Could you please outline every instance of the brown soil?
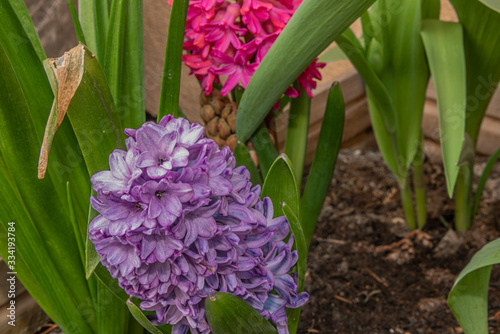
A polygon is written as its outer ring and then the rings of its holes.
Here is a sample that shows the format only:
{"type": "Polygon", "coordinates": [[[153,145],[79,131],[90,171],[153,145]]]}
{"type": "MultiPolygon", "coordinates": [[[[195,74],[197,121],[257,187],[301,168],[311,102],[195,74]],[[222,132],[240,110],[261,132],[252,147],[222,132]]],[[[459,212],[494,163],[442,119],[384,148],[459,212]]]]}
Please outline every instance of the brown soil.
{"type": "MultiPolygon", "coordinates": [[[[303,308],[298,333],[463,333],[447,304],[447,297],[457,276],[477,251],[486,243],[500,237],[500,220],[498,213],[500,198],[500,166],[496,166],[484,191],[481,206],[469,232],[455,233],[452,229],[454,202],[447,197],[442,164],[426,161],[425,166],[426,177],[428,222],[423,231],[411,233],[406,227],[395,180],[377,152],[344,151],[340,154],[330,191],[318,223],[309,254],[305,289],[310,293],[310,300],[303,308]]],[[[491,333],[500,333],[500,270],[494,267],[491,278],[489,296],[489,324],[491,333]]],[[[476,169],[480,172],[485,162],[482,158],[476,169]]]]}

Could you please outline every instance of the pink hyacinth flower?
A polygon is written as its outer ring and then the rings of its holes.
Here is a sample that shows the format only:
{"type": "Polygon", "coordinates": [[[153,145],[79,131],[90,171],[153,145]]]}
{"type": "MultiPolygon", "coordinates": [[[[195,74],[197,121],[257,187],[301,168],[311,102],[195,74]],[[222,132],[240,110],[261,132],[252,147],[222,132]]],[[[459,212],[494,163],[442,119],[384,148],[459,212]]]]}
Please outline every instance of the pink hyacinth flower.
{"type": "Polygon", "coordinates": [[[207,25],[209,31],[205,37],[205,40],[209,42],[215,42],[214,49],[224,53],[228,48],[230,44],[236,49],[239,49],[241,45],[241,40],[239,39],[239,35],[245,35],[246,29],[241,28],[235,24],[236,19],[240,16],[240,6],[237,4],[232,4],[227,7],[225,12],[218,12],[214,20],[214,22],[207,25]]]}
{"type": "Polygon", "coordinates": [[[221,95],[226,95],[240,82],[245,89],[251,77],[255,71],[258,65],[257,63],[248,64],[249,59],[247,54],[238,51],[234,58],[216,50],[215,49],[212,53],[213,58],[222,65],[212,71],[218,75],[227,75],[228,77],[221,91],[221,95]]]}

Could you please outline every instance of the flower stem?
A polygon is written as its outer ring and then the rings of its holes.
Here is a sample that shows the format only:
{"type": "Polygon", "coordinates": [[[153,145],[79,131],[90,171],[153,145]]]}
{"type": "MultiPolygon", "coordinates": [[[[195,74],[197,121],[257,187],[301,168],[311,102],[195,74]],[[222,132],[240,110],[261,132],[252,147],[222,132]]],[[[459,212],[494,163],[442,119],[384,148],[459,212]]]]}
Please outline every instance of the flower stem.
{"type": "Polygon", "coordinates": [[[470,226],[472,201],[471,203],[472,193],[472,184],[471,186],[472,178],[472,171],[470,167],[466,166],[461,166],[459,172],[456,185],[455,192],[455,227],[457,231],[464,231],[468,230],[470,226]]]}
{"type": "Polygon", "coordinates": [[[291,161],[294,169],[297,184],[300,190],[302,186],[302,178],[306,154],[306,150],[308,138],[309,121],[311,100],[311,99],[302,88],[301,94],[299,97],[291,100],[290,111],[288,119],[288,125],[285,146],[285,152],[291,161]]]}
{"type": "Polygon", "coordinates": [[[425,188],[424,173],[423,164],[424,158],[423,145],[423,141],[421,139],[420,148],[416,155],[415,159],[413,163],[413,183],[415,191],[416,206],[417,212],[417,218],[418,228],[421,229],[425,226],[426,222],[426,199],[425,188]]]}
{"type": "Polygon", "coordinates": [[[399,185],[400,186],[401,198],[403,206],[406,222],[408,226],[413,231],[416,227],[415,217],[413,205],[411,188],[410,181],[410,177],[408,174],[399,185]]]}

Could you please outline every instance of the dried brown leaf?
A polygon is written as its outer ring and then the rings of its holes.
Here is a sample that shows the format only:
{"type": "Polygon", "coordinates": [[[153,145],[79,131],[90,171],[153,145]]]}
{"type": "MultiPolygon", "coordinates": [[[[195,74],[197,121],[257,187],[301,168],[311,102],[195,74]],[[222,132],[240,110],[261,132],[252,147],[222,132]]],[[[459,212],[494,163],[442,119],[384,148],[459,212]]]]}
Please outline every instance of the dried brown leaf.
{"type": "Polygon", "coordinates": [[[49,59],[47,71],[52,71],[52,73],[47,73],[50,79],[51,83],[57,94],[54,100],[46,127],[39,157],[38,174],[39,179],[44,178],[47,166],[48,157],[55,133],[62,122],[69,106],[70,102],[79,86],[83,76],[84,70],[84,61],[85,49],[83,43],[79,45],[67,52],[62,56],[58,58],[49,59]]]}

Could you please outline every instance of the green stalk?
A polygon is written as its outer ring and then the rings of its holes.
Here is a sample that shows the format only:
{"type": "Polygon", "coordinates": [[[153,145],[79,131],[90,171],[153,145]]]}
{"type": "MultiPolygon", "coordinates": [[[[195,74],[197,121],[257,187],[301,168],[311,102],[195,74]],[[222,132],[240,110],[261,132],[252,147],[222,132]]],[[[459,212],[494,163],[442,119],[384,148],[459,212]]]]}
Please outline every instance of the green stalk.
{"type": "Polygon", "coordinates": [[[421,138],[419,150],[416,155],[413,164],[413,183],[415,191],[415,195],[417,212],[417,218],[418,228],[421,229],[425,226],[426,222],[426,206],[425,185],[423,165],[424,158],[423,145],[423,141],[421,138]]]}
{"type": "Polygon", "coordinates": [[[182,54],[185,29],[189,1],[174,0],[172,6],[168,30],[162,81],[161,93],[157,121],[159,122],[163,116],[170,114],[178,118],[178,111],[180,87],[182,54]]]}
{"type": "Polygon", "coordinates": [[[399,183],[401,195],[401,199],[403,206],[406,222],[409,228],[412,230],[416,229],[416,226],[414,210],[412,198],[411,186],[410,177],[408,174],[407,176],[403,178],[402,182],[399,183]]]}
{"type": "Polygon", "coordinates": [[[468,166],[461,166],[459,172],[456,185],[455,196],[455,227],[457,231],[465,231],[469,229],[470,225],[471,216],[472,200],[472,169],[468,166]]]}
{"type": "Polygon", "coordinates": [[[269,134],[269,130],[264,123],[261,123],[255,134],[252,136],[251,141],[256,151],[262,176],[265,179],[269,170],[274,162],[278,156],[278,153],[273,143],[269,134]]]}
{"type": "Polygon", "coordinates": [[[70,11],[72,18],[75,30],[76,35],[78,42],[85,44],[87,44],[86,43],[80,22],[74,5],[72,0],[67,0],[70,11]]]}
{"type": "Polygon", "coordinates": [[[301,95],[297,98],[291,101],[287,132],[285,146],[285,152],[291,161],[295,172],[296,181],[300,189],[302,184],[302,180],[308,137],[309,120],[311,99],[302,88],[301,95]]]}

